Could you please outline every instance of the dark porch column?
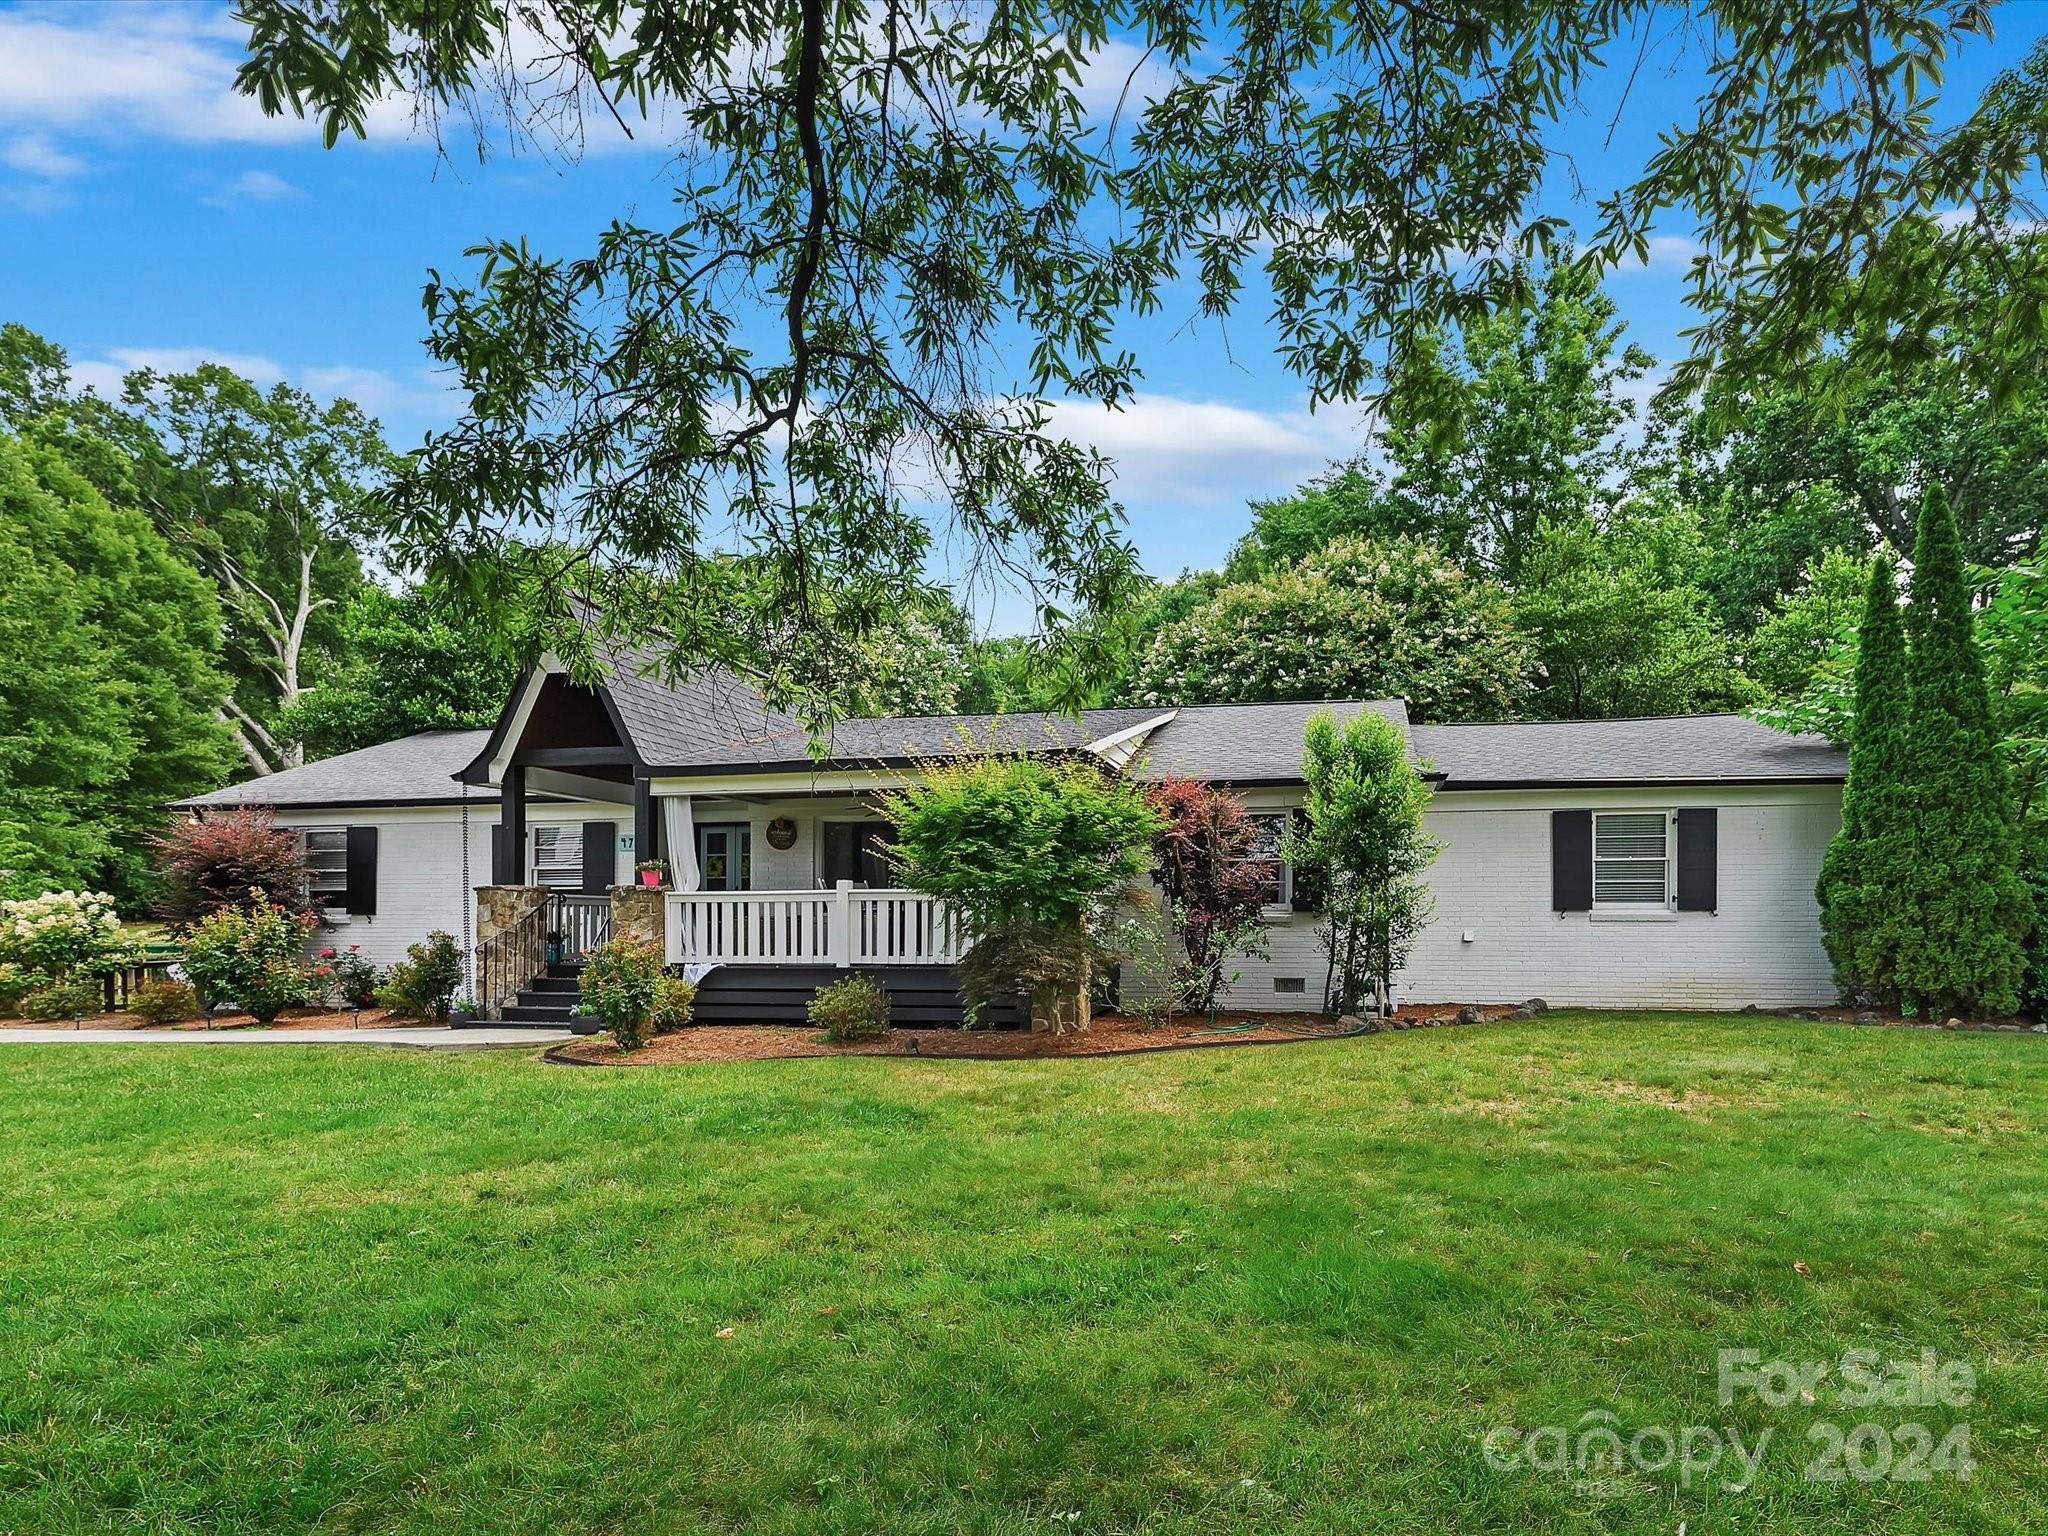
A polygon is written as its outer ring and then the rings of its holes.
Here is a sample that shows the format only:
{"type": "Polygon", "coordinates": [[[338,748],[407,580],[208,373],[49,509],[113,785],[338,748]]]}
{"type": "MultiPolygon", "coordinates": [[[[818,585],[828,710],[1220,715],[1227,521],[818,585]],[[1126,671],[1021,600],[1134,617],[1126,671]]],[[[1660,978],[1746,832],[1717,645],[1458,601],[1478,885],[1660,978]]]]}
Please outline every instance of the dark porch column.
{"type": "Polygon", "coordinates": [[[501,834],[505,867],[498,872],[499,884],[524,884],[527,879],[526,839],[527,835],[526,796],[526,768],[522,765],[510,765],[505,771],[501,794],[501,834]]]}
{"type": "Polygon", "coordinates": [[[636,774],[633,781],[633,796],[635,864],[662,856],[658,852],[658,827],[650,779],[636,774]]]}

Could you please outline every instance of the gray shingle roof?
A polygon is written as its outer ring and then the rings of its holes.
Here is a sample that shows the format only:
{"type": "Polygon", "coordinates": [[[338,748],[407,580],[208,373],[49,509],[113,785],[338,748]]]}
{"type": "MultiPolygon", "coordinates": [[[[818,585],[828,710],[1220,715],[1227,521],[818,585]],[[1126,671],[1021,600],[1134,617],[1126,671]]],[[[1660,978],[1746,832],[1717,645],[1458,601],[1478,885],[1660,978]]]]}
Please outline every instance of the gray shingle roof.
{"type": "MultiPolygon", "coordinates": [[[[1303,730],[1310,715],[1327,707],[1341,720],[1371,709],[1407,730],[1416,760],[1432,765],[1448,789],[1672,782],[1841,781],[1847,768],[1844,752],[1820,738],[1786,736],[1738,714],[1603,721],[1410,726],[1400,700],[1185,706],[1144,741],[1140,769],[1148,778],[1183,775],[1242,785],[1298,780],[1303,730]]],[[[764,708],[758,694],[729,672],[708,671],[673,689],[635,672],[619,671],[608,685],[644,762],[657,769],[710,772],[811,764],[800,723],[764,708]]],[[[454,776],[485,749],[488,731],[430,731],[180,801],[183,808],[267,805],[298,807],[453,802],[462,795],[454,776]]],[[[1079,719],[1043,714],[902,717],[845,720],[833,732],[827,760],[849,765],[949,756],[967,744],[1005,748],[1076,748],[1161,716],[1162,708],[1085,710],[1079,719]]]]}
{"type": "Polygon", "coordinates": [[[179,807],[362,805],[399,802],[453,801],[461,797],[453,776],[481,751],[489,733],[481,730],[447,730],[426,732],[329,758],[176,802],[179,807]]]}
{"type": "MultiPolygon", "coordinates": [[[[812,763],[807,731],[795,718],[767,708],[753,687],[724,668],[709,668],[670,687],[647,674],[651,653],[618,650],[609,653],[607,686],[641,760],[653,769],[703,772],[812,763]]],[[[910,716],[848,719],[833,728],[822,760],[849,763],[914,760],[954,755],[966,744],[1004,749],[1074,748],[1162,714],[1159,708],[1124,708],[1084,711],[1079,719],[1050,714],[910,716]]]]}
{"type": "Polygon", "coordinates": [[[1433,762],[1449,789],[1497,786],[1586,785],[1662,782],[1842,781],[1846,772],[1846,753],[1820,737],[1786,735],[1739,714],[1718,714],[1614,720],[1416,726],[1411,733],[1416,758],[1433,762]]]}
{"type": "Polygon", "coordinates": [[[1237,784],[1293,781],[1300,778],[1304,728],[1311,715],[1327,708],[1341,723],[1366,710],[1379,714],[1411,734],[1403,702],[1398,699],[1190,706],[1181,708],[1172,720],[1149,735],[1144,748],[1146,777],[1176,775],[1237,784]]]}

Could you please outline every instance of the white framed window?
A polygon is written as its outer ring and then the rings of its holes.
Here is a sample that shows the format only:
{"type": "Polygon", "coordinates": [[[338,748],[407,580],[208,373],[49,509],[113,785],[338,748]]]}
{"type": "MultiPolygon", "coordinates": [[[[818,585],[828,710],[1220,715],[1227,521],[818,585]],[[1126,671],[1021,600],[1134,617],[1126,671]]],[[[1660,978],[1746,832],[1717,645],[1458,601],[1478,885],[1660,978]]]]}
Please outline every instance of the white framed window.
{"type": "Polygon", "coordinates": [[[545,887],[580,890],[583,883],[583,834],[581,825],[541,825],[533,827],[533,884],[545,887]]]}
{"type": "Polygon", "coordinates": [[[1672,903],[1673,840],[1673,815],[1662,810],[1597,812],[1593,816],[1593,907],[1638,910],[1667,909],[1672,903]]]}
{"type": "Polygon", "coordinates": [[[329,909],[341,908],[346,904],[348,887],[347,852],[348,835],[346,827],[303,831],[302,838],[308,872],[307,891],[315,905],[329,909]]]}
{"type": "Polygon", "coordinates": [[[1282,846],[1289,827],[1290,812],[1252,814],[1247,818],[1252,828],[1252,836],[1245,862],[1257,868],[1262,881],[1261,900],[1265,906],[1286,906],[1291,902],[1292,870],[1282,857],[1282,846]]]}

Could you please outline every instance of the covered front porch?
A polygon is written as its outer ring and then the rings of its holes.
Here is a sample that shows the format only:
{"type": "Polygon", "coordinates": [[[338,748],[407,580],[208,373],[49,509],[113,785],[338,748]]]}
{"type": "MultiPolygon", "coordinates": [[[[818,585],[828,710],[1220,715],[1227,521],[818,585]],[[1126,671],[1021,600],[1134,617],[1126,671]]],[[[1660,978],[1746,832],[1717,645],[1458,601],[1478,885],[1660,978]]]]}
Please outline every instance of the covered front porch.
{"type": "Polygon", "coordinates": [[[539,1006],[537,978],[550,968],[573,968],[582,950],[618,931],[659,939],[667,963],[698,979],[705,1000],[743,980],[749,995],[782,988],[806,998],[824,981],[848,970],[888,971],[911,990],[958,992],[953,968],[967,947],[961,926],[941,902],[895,884],[879,797],[902,781],[890,770],[822,772],[806,762],[704,774],[650,766],[607,688],[585,688],[543,668],[515,701],[467,777],[497,790],[502,810],[491,852],[491,884],[478,892],[478,930],[473,972],[485,1011],[539,1006]],[[616,809],[616,819],[571,823],[544,808],[564,800],[616,809]],[[657,889],[643,885],[638,866],[660,862],[657,889]]]}

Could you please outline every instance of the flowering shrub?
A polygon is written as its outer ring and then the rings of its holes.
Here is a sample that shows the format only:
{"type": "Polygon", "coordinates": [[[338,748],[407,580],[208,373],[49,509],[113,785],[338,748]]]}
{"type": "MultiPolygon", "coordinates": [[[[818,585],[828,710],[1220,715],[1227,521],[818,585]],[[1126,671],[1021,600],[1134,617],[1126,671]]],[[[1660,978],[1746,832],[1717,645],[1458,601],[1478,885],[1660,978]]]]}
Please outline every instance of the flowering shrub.
{"type": "Polygon", "coordinates": [[[588,952],[580,980],[583,1003],[611,1032],[621,1050],[634,1049],[645,1042],[655,1011],[664,958],[661,946],[653,941],[620,934],[588,952]]]}
{"type": "Polygon", "coordinates": [[[339,951],[332,947],[323,947],[316,953],[316,959],[327,968],[331,976],[335,992],[344,1007],[369,1007],[374,1001],[379,982],[377,966],[362,955],[360,945],[350,945],[345,951],[339,951]]]}
{"type": "Polygon", "coordinates": [[[256,807],[210,813],[206,820],[180,823],[151,841],[163,882],[158,911],[172,920],[191,920],[230,907],[249,907],[259,894],[289,913],[311,912],[304,845],[297,833],[277,827],[270,811],[256,807]]]}
{"type": "Polygon", "coordinates": [[[374,999],[392,1012],[424,1022],[446,1022],[454,998],[463,981],[462,953],[452,936],[442,931],[433,931],[423,941],[409,946],[405,958],[392,965],[382,986],[377,988],[374,999]]]}
{"type": "Polygon", "coordinates": [[[1530,694],[1528,645],[1513,625],[1506,592],[1498,582],[1463,571],[1418,539],[1338,539],[1294,570],[1227,587],[1205,604],[1160,631],[1138,663],[1127,693],[1136,704],[1171,704],[1403,696],[1421,719],[1440,720],[1511,718],[1523,712],[1530,694]]]}
{"type": "Polygon", "coordinates": [[[303,947],[316,922],[310,914],[294,912],[272,901],[258,888],[248,909],[226,908],[194,924],[185,941],[184,968],[209,1005],[233,1001],[261,1023],[270,1024],[287,1007],[306,1005],[321,989],[321,980],[303,960],[303,947]]]}
{"type": "Polygon", "coordinates": [[[109,964],[127,951],[112,898],[106,894],[65,890],[14,901],[0,902],[0,960],[59,979],[109,964]]]}

